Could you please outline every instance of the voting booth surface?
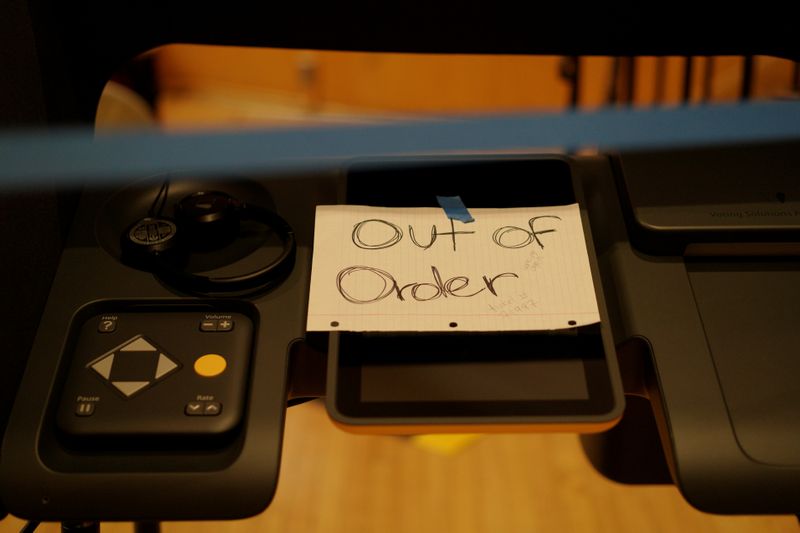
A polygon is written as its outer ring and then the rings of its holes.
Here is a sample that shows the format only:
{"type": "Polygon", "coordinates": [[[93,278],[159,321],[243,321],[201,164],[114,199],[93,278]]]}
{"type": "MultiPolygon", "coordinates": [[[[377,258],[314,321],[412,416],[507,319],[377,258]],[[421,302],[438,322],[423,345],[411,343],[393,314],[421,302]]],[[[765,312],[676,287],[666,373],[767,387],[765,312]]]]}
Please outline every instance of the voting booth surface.
{"type": "MultiPolygon", "coordinates": [[[[31,521],[236,519],[260,513],[270,504],[277,484],[286,404],[322,396],[333,424],[357,433],[397,434],[544,431],[579,432],[585,451],[599,472],[624,483],[675,483],[692,506],[713,513],[800,513],[800,131],[671,147],[656,135],[651,147],[623,143],[591,155],[571,151],[453,154],[456,149],[362,157],[349,148],[318,163],[191,172],[177,164],[190,162],[199,141],[175,135],[157,172],[120,168],[113,156],[125,141],[107,141],[108,152],[75,133],[9,131],[0,140],[3,149],[40,149],[43,161],[89,169],[84,181],[67,170],[44,173],[44,162],[31,171],[7,158],[2,195],[3,341],[14,353],[3,376],[0,508],[31,521]],[[37,184],[36,191],[19,187],[24,179],[37,184]]],[[[799,51],[787,24],[759,43],[727,29],[711,40],[702,26],[689,23],[679,44],[670,39],[668,15],[657,24],[602,11],[567,28],[565,7],[537,14],[555,22],[536,33],[500,7],[427,7],[424,22],[407,5],[339,10],[289,31],[301,8],[282,6],[271,11],[266,27],[253,22],[264,10],[235,2],[212,16],[201,8],[186,13],[171,3],[137,6],[129,15],[135,20],[158,21],[133,34],[104,24],[112,14],[102,6],[68,8],[14,1],[5,8],[16,31],[6,34],[17,52],[2,59],[19,73],[1,92],[8,126],[91,123],[100,90],[116,65],[140,52],[173,41],[319,49],[546,54],[768,53],[797,60],[799,51]]],[[[469,123],[460,142],[489,137],[498,122],[469,123]]],[[[377,155],[381,130],[363,155],[377,155]]]]}

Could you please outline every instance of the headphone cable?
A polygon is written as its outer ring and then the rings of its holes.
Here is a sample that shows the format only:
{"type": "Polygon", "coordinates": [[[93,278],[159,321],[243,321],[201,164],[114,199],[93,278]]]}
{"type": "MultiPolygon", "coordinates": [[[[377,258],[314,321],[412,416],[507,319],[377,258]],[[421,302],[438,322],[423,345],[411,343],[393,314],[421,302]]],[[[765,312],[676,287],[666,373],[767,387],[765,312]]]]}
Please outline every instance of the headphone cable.
{"type": "Polygon", "coordinates": [[[167,198],[169,191],[170,180],[168,176],[167,178],[165,178],[152,203],[148,211],[148,217],[152,217],[156,216],[156,207],[161,200],[161,204],[158,208],[157,215],[161,216],[166,203],[167,198]]]}

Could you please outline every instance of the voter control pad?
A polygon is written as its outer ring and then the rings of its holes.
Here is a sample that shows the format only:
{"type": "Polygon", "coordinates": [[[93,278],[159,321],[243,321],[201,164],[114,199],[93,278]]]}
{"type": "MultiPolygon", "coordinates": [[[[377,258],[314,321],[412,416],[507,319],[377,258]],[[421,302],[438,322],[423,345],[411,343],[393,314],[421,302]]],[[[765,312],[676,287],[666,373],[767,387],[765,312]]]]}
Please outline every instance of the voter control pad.
{"type": "Polygon", "coordinates": [[[243,415],[254,330],[253,320],[244,314],[232,312],[176,311],[166,309],[161,311],[106,313],[93,315],[73,329],[73,339],[64,388],[57,411],[57,427],[69,437],[119,437],[124,438],[221,436],[232,431],[240,424],[243,415]]]}

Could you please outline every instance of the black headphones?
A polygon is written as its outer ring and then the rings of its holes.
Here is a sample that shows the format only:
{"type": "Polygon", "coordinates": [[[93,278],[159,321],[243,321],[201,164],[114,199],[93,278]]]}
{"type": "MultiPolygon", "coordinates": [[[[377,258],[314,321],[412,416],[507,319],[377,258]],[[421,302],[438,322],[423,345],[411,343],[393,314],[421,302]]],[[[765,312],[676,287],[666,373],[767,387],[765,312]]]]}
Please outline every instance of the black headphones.
{"type": "Polygon", "coordinates": [[[226,193],[218,191],[196,192],[180,200],[175,206],[175,219],[160,215],[164,206],[169,185],[166,180],[146,217],[129,226],[121,237],[122,257],[124,262],[152,272],[167,284],[188,293],[204,296],[241,296],[267,290],[284,280],[294,266],[296,243],[293,230],[285,220],[271,210],[242,202],[226,193]],[[185,271],[182,266],[191,251],[221,247],[238,238],[240,221],[255,221],[273,230],[283,243],[283,249],[279,256],[262,268],[240,275],[225,277],[212,277],[195,274],[185,271]],[[156,214],[154,207],[160,198],[163,204],[156,214]]]}

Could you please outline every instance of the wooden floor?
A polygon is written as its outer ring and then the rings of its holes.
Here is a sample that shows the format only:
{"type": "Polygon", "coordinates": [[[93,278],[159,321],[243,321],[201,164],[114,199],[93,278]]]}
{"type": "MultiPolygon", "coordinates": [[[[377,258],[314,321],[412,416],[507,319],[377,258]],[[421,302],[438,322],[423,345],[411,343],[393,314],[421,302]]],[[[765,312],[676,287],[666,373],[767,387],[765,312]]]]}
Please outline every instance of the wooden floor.
{"type": "MultiPolygon", "coordinates": [[[[164,523],[165,533],[242,533],[246,532],[307,533],[369,533],[588,532],[704,532],[775,533],[800,531],[795,517],[716,516],[700,513],[688,505],[673,486],[632,487],[615,484],[596,473],[583,455],[576,435],[487,435],[471,440],[455,452],[444,453],[422,446],[416,440],[398,437],[356,436],[339,431],[329,421],[323,405],[315,402],[288,409],[282,466],[277,494],[269,508],[259,516],[241,521],[164,523]]],[[[18,532],[23,522],[12,517],[0,522],[0,533],[18,532]]],[[[131,533],[132,524],[102,524],[103,532],[131,533]]],[[[38,531],[58,532],[58,524],[43,524],[38,531]]]]}

